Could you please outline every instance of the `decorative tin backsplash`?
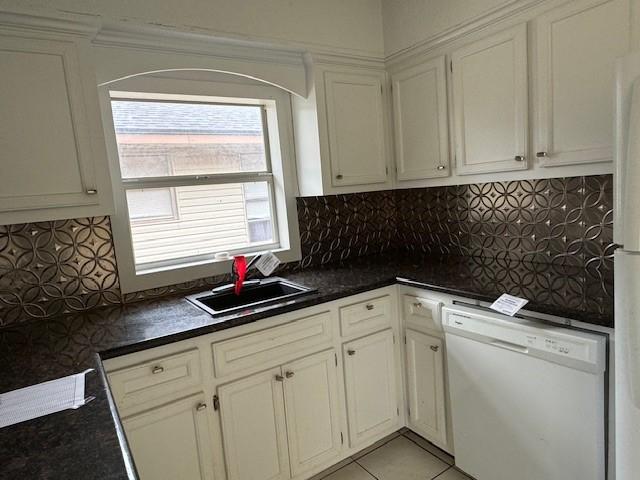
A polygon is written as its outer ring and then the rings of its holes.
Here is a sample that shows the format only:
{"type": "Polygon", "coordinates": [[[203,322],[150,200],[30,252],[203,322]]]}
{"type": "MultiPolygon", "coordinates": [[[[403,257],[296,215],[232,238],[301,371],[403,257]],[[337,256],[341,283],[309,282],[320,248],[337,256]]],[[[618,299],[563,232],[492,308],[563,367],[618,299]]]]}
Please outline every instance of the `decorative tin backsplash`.
{"type": "MultiPolygon", "coordinates": [[[[613,274],[612,209],[612,176],[602,176],[506,182],[302,198],[297,199],[303,259],[298,263],[284,266],[283,270],[307,268],[357,257],[399,249],[428,254],[450,254],[532,261],[547,264],[584,266],[609,279],[613,274]]],[[[221,281],[222,277],[211,277],[181,284],[123,295],[120,291],[109,217],[83,219],[5,226],[0,226],[0,326],[36,318],[46,318],[63,313],[86,310],[98,306],[130,302],[174,293],[198,290],[221,281]]]]}

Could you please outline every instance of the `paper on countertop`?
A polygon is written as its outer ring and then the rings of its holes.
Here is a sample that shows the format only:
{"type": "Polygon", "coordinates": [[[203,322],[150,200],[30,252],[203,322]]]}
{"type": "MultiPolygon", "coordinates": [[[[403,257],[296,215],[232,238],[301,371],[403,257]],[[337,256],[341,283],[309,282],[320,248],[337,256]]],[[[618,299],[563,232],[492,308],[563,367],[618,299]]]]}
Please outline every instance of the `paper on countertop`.
{"type": "Polygon", "coordinates": [[[272,274],[281,262],[272,252],[267,252],[262,254],[260,258],[256,261],[255,266],[261,273],[263,276],[267,277],[272,274]]]}
{"type": "Polygon", "coordinates": [[[517,297],[507,294],[503,294],[489,307],[492,309],[506,315],[512,316],[516,314],[529,300],[523,298],[517,297]]]}
{"type": "Polygon", "coordinates": [[[68,409],[75,409],[94,399],[94,397],[85,398],[85,375],[94,369],[88,369],[83,372],[0,394],[0,428],[68,409]]]}

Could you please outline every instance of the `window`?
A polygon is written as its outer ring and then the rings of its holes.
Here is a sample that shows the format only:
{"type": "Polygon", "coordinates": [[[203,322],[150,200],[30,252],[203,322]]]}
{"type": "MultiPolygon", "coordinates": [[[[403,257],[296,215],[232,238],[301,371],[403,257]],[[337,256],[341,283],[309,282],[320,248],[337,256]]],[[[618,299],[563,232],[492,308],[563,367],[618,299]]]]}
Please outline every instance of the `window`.
{"type": "Polygon", "coordinates": [[[288,253],[283,260],[299,257],[299,244],[291,238],[297,235],[296,213],[290,209],[295,202],[284,162],[281,120],[276,99],[232,96],[226,97],[202,95],[111,90],[106,100],[109,104],[120,176],[119,189],[123,194],[115,202],[123,206],[121,213],[113,223],[123,291],[132,291],[185,281],[226,271],[229,265],[216,265],[216,253],[247,254],[269,250],[288,253]],[[125,259],[127,272],[122,272],[120,260],[125,259]]]}

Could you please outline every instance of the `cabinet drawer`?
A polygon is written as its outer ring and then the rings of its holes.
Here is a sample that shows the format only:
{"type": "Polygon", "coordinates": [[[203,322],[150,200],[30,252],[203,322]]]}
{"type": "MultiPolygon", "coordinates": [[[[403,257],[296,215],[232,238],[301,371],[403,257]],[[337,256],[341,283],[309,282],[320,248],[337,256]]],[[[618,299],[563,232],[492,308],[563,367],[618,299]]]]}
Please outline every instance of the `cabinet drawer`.
{"type": "Polygon", "coordinates": [[[340,316],[341,332],[343,336],[348,336],[370,332],[390,326],[392,317],[391,312],[391,296],[385,295],[340,308],[340,316]]]}
{"type": "Polygon", "coordinates": [[[329,311],[296,320],[286,324],[212,344],[212,349],[215,372],[216,377],[221,377],[255,367],[266,368],[277,365],[284,360],[311,348],[323,348],[330,345],[332,341],[332,323],[331,315],[329,311]]]}
{"type": "Polygon", "coordinates": [[[405,321],[408,325],[420,328],[425,328],[431,330],[442,331],[441,317],[441,313],[442,302],[435,300],[423,298],[411,295],[403,295],[403,308],[405,321]]]}
{"type": "Polygon", "coordinates": [[[160,397],[176,392],[182,392],[188,388],[200,385],[201,381],[201,370],[198,349],[193,349],[187,351],[155,359],[129,367],[117,370],[109,374],[109,380],[116,403],[121,410],[160,397]]]}

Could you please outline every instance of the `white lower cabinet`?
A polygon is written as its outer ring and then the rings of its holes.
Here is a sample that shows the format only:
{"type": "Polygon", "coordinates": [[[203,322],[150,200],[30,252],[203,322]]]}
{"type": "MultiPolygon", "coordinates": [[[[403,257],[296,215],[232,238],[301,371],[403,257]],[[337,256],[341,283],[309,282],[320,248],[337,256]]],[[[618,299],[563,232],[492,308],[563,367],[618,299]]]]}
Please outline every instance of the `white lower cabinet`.
{"type": "Polygon", "coordinates": [[[356,447],[375,437],[391,430],[398,422],[399,413],[396,392],[396,369],[394,347],[394,335],[392,329],[389,329],[343,344],[347,407],[350,447],[356,447]]]}
{"type": "Polygon", "coordinates": [[[137,470],[142,480],[213,479],[212,445],[208,423],[207,406],[203,395],[199,394],[163,405],[144,412],[123,418],[122,423],[127,435],[127,439],[132,452],[137,470]]]}
{"type": "Polygon", "coordinates": [[[218,387],[218,393],[220,404],[221,422],[228,480],[277,480],[290,478],[283,393],[283,376],[279,367],[218,387]]]}
{"type": "Polygon", "coordinates": [[[318,466],[327,465],[338,455],[341,448],[341,437],[338,394],[337,361],[335,352],[331,350],[298,360],[283,366],[284,376],[284,392],[291,473],[295,477],[318,466]]]}
{"type": "Polygon", "coordinates": [[[409,409],[408,414],[408,424],[409,428],[425,438],[444,448],[447,442],[445,396],[445,385],[443,340],[439,338],[409,329],[405,331],[406,339],[406,371],[409,409]]]}
{"type": "Polygon", "coordinates": [[[229,480],[275,480],[297,477],[310,470],[323,465],[330,465],[341,449],[336,357],[333,349],[306,357],[284,365],[223,386],[218,388],[224,449],[229,480]]]}

